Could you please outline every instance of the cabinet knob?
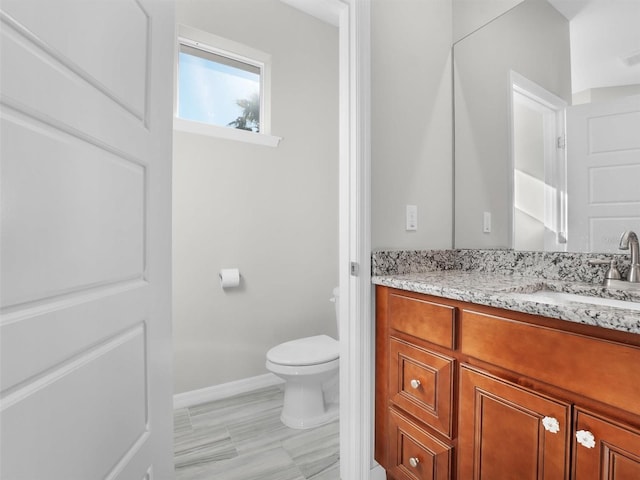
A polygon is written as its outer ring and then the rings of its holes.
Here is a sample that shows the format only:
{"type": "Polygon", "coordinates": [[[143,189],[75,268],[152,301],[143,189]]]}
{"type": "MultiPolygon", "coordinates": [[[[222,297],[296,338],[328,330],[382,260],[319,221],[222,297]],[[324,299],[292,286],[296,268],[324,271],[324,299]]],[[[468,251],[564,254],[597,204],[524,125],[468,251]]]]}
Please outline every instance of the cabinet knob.
{"type": "Polygon", "coordinates": [[[409,465],[410,463],[411,467],[416,468],[419,464],[420,463],[418,458],[416,457],[411,457],[409,460],[409,465]]]}
{"type": "Polygon", "coordinates": [[[583,430],[576,431],[576,439],[579,444],[587,448],[595,448],[595,437],[591,432],[583,430]]]}
{"type": "Polygon", "coordinates": [[[550,432],[551,433],[558,433],[560,429],[560,425],[557,419],[553,417],[545,417],[542,419],[542,423],[546,431],[550,432]]]}
{"type": "Polygon", "coordinates": [[[421,382],[420,381],[416,379],[412,379],[410,382],[410,384],[413,389],[418,389],[421,384],[421,382]]]}

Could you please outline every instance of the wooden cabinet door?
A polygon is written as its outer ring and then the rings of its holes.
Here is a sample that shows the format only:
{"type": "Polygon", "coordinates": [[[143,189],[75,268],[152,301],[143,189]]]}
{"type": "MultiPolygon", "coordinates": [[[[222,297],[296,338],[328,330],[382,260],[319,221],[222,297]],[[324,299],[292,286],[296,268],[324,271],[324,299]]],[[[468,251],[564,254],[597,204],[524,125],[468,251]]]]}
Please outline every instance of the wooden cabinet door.
{"type": "Polygon", "coordinates": [[[574,479],[579,480],[640,480],[640,431],[631,427],[618,424],[610,420],[577,409],[575,430],[579,437],[574,436],[574,479]]]}
{"type": "Polygon", "coordinates": [[[567,479],[569,474],[570,404],[552,399],[466,366],[462,366],[460,376],[458,479],[463,480],[554,480],[567,479]]]}

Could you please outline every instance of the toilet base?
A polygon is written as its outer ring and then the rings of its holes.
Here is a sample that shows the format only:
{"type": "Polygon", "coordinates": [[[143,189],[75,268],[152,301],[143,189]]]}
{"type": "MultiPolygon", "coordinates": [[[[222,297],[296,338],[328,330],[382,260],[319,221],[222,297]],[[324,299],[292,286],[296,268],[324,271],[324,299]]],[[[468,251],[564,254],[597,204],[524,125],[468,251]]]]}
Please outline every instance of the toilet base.
{"type": "Polygon", "coordinates": [[[336,392],[331,392],[335,388],[326,389],[322,383],[297,382],[297,380],[285,382],[284,403],[281,416],[281,420],[285,426],[295,429],[305,429],[320,426],[331,422],[337,419],[339,415],[339,406],[336,392]]]}
{"type": "Polygon", "coordinates": [[[283,408],[283,410],[280,418],[283,424],[288,427],[294,429],[308,429],[321,426],[333,422],[339,418],[339,404],[335,403],[333,404],[329,404],[324,413],[314,417],[308,417],[302,418],[288,415],[283,408]]]}
{"type": "MultiPolygon", "coordinates": [[[[281,420],[288,427],[296,429],[305,429],[319,426],[337,420],[339,412],[339,358],[316,364],[304,365],[278,363],[271,361],[272,351],[267,354],[266,368],[285,381],[284,399],[281,420]]],[[[336,347],[338,342],[326,336],[320,336],[324,346],[331,348],[336,347]]],[[[318,343],[316,337],[310,337],[304,340],[314,344],[318,343]]],[[[289,344],[286,343],[274,348],[279,349],[289,344]]],[[[336,349],[335,355],[339,354],[336,349]]]]}

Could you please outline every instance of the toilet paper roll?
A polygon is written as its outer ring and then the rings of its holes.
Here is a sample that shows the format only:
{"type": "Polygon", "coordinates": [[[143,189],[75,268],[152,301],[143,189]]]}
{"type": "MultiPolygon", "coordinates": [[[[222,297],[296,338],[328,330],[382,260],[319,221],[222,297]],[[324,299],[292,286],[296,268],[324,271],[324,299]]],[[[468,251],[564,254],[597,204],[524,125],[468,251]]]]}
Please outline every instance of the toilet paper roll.
{"type": "Polygon", "coordinates": [[[238,287],[240,283],[240,274],[237,268],[231,269],[221,269],[219,273],[221,288],[229,288],[238,287]]]}

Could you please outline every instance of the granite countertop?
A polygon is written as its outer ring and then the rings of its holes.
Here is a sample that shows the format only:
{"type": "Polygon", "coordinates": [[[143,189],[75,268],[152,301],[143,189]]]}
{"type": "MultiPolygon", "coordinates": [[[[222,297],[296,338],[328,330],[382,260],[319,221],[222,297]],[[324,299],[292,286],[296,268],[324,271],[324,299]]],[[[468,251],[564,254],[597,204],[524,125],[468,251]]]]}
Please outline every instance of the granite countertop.
{"type": "Polygon", "coordinates": [[[462,301],[501,308],[605,328],[640,334],[640,310],[634,310],[621,303],[622,307],[554,299],[548,300],[541,298],[532,299],[530,293],[559,292],[622,300],[628,302],[640,303],[640,290],[630,290],[622,287],[605,289],[601,284],[522,276],[460,270],[456,269],[397,274],[374,274],[371,281],[375,284],[462,301]]]}

